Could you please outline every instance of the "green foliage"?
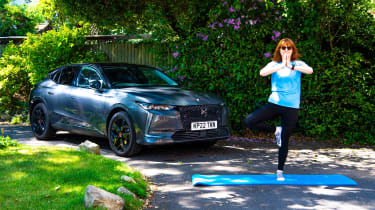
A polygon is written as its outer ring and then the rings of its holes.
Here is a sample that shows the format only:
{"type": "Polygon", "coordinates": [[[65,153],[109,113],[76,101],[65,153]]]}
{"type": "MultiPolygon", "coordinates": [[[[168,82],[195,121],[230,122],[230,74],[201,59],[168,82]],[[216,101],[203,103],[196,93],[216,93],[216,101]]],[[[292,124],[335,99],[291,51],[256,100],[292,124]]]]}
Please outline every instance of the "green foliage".
{"type": "Polygon", "coordinates": [[[0,60],[0,67],[2,70],[0,73],[0,97],[1,103],[0,110],[18,110],[26,107],[31,87],[45,77],[48,72],[53,69],[65,64],[74,63],[98,61],[102,61],[106,59],[102,53],[92,53],[89,49],[85,42],[84,34],[82,29],[77,29],[71,30],[64,27],[57,31],[49,31],[41,35],[28,34],[26,39],[21,45],[17,46],[12,43],[8,44],[0,60]]]}
{"type": "MultiPolygon", "coordinates": [[[[340,138],[349,143],[357,142],[375,144],[375,134],[372,127],[375,122],[374,72],[375,64],[375,20],[369,11],[374,11],[374,3],[361,0],[290,0],[286,1],[254,0],[157,1],[153,0],[135,1],[102,1],[39,0],[45,5],[43,13],[52,19],[68,20],[65,25],[74,26],[83,26],[82,21],[88,21],[103,30],[116,30],[116,33],[151,33],[153,44],[158,66],[166,69],[171,76],[180,80],[186,86],[197,90],[208,91],[221,95],[231,109],[231,124],[233,133],[240,133],[244,130],[243,119],[248,113],[265,104],[270,93],[270,78],[261,78],[258,71],[268,63],[277,43],[281,38],[288,37],[294,40],[302,55],[301,59],[314,68],[314,74],[302,76],[302,96],[300,116],[297,127],[298,131],[304,134],[320,138],[340,138]]],[[[31,85],[38,81],[51,69],[63,64],[95,57],[91,54],[87,55],[82,39],[71,30],[63,29],[59,32],[51,32],[43,38],[33,35],[24,47],[10,44],[4,52],[4,57],[0,59],[0,89],[1,109],[22,107],[22,96],[28,96],[31,85]]]]}
{"type": "Polygon", "coordinates": [[[94,25],[103,31],[109,31],[114,30],[118,32],[121,27],[123,33],[133,34],[152,33],[159,33],[163,32],[164,36],[184,36],[192,29],[206,26],[208,14],[211,8],[216,7],[220,1],[218,0],[183,1],[177,0],[90,0],[42,0],[51,2],[60,20],[70,20],[67,22],[76,23],[83,21],[88,22],[94,25]]]}
{"type": "Polygon", "coordinates": [[[282,1],[276,3],[272,1],[247,1],[236,0],[225,1],[209,11],[209,21],[206,26],[194,29],[175,41],[159,45],[155,51],[158,56],[158,65],[164,67],[172,77],[179,79],[186,86],[197,90],[208,91],[221,95],[231,109],[231,124],[233,133],[240,133],[244,130],[243,120],[245,116],[267,102],[270,91],[270,78],[263,78],[259,76],[259,72],[270,60],[267,53],[272,54],[278,40],[284,37],[290,37],[295,41],[304,61],[314,68],[314,75],[304,75],[302,79],[302,96],[300,116],[297,127],[298,131],[306,135],[327,139],[334,138],[342,139],[347,143],[357,142],[374,144],[375,134],[372,128],[375,120],[374,74],[375,24],[374,18],[369,14],[370,4],[363,1],[344,0],[282,1]],[[165,59],[168,55],[172,59],[165,59]],[[281,35],[277,37],[280,31],[281,35]]]}
{"type": "Polygon", "coordinates": [[[281,29],[282,24],[280,15],[281,5],[268,2],[249,2],[236,1],[226,4],[222,3],[209,12],[209,24],[192,32],[186,39],[179,39],[177,42],[171,43],[165,53],[171,52],[173,55],[172,63],[160,64],[165,66],[170,64],[170,69],[168,73],[173,77],[181,80],[185,86],[198,90],[212,92],[221,95],[229,106],[231,113],[231,124],[234,131],[239,131],[243,129],[242,122],[247,113],[248,113],[266,102],[268,95],[264,93],[269,91],[269,80],[259,77],[259,71],[270,59],[265,57],[265,53],[272,53],[276,43],[281,37],[279,36],[272,40],[281,29]]]}
{"type": "Polygon", "coordinates": [[[30,32],[34,32],[38,19],[33,18],[33,14],[26,10],[26,5],[18,6],[13,6],[9,4],[9,1],[4,1],[2,0],[0,4],[0,37],[7,36],[23,36],[30,32]]]}
{"type": "Polygon", "coordinates": [[[2,149],[12,146],[17,146],[18,144],[19,143],[15,140],[12,140],[9,136],[5,137],[3,136],[4,135],[0,136],[0,149],[2,149]]]}
{"type": "Polygon", "coordinates": [[[11,118],[11,122],[10,123],[14,125],[16,124],[20,124],[26,122],[27,120],[27,113],[23,114],[22,116],[22,114],[18,114],[14,116],[11,118]]]}

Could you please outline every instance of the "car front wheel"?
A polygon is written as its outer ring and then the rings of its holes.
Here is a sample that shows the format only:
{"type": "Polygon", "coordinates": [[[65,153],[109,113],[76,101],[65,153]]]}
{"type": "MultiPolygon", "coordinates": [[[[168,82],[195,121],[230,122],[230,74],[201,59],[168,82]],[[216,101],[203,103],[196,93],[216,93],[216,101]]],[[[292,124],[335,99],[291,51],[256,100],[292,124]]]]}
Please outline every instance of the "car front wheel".
{"type": "Polygon", "coordinates": [[[109,144],[111,148],[117,155],[122,156],[129,157],[136,154],[140,152],[142,146],[136,143],[135,132],[133,125],[129,117],[126,112],[121,111],[113,115],[110,121],[108,128],[108,136],[109,144]]]}
{"type": "Polygon", "coordinates": [[[55,134],[55,130],[51,127],[47,108],[46,107],[43,103],[39,103],[33,108],[32,113],[30,119],[32,131],[34,135],[37,139],[47,139],[51,137],[55,134]]]}

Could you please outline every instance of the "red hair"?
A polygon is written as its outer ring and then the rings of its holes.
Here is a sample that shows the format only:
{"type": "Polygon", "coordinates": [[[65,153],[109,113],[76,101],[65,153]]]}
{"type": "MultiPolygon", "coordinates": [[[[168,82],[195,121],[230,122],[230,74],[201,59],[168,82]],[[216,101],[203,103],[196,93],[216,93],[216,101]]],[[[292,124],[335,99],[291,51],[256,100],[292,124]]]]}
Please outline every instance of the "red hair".
{"type": "Polygon", "coordinates": [[[284,46],[288,47],[292,47],[292,52],[291,61],[294,61],[299,59],[300,55],[298,52],[298,50],[295,45],[293,41],[292,40],[288,38],[283,38],[285,39],[280,40],[274,52],[274,56],[273,56],[272,60],[278,62],[282,62],[282,56],[281,58],[280,48],[284,46]]]}

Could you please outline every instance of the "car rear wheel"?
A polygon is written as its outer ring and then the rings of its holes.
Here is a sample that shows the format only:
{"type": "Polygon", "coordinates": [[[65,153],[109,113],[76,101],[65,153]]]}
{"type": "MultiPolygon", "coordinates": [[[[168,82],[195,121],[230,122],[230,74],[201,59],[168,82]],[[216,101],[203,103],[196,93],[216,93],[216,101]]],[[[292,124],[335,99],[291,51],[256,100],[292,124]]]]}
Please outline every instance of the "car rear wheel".
{"type": "Polygon", "coordinates": [[[30,121],[31,123],[32,132],[37,139],[47,139],[55,135],[55,130],[51,127],[47,108],[46,107],[43,103],[39,103],[33,108],[30,121]]]}
{"type": "Polygon", "coordinates": [[[139,153],[141,149],[141,145],[136,143],[135,132],[134,127],[129,117],[125,112],[121,111],[113,115],[110,121],[108,128],[108,136],[109,144],[111,148],[117,155],[122,156],[128,157],[139,153]]]}

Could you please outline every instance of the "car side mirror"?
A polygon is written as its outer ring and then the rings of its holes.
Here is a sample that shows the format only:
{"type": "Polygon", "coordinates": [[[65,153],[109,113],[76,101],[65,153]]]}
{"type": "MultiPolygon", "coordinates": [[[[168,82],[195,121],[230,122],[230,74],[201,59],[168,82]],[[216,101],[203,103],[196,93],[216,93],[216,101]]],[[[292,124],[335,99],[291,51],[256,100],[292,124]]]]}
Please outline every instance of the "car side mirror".
{"type": "Polygon", "coordinates": [[[102,89],[102,81],[98,80],[92,80],[94,81],[90,81],[89,84],[90,88],[97,89],[98,90],[102,89]]]}

